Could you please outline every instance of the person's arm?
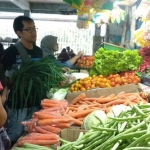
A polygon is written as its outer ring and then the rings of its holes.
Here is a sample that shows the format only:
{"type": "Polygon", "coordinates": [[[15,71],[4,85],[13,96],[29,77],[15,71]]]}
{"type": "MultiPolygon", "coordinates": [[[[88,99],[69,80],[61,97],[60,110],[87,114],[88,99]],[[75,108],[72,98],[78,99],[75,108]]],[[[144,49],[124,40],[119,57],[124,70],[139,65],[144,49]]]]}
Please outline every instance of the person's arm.
{"type": "Polygon", "coordinates": [[[4,123],[5,124],[7,118],[7,114],[3,106],[2,101],[0,96],[0,128],[3,127],[4,123]]]}
{"type": "Polygon", "coordinates": [[[71,64],[75,64],[75,63],[77,60],[78,59],[83,55],[83,52],[81,50],[77,55],[70,59],[71,64]]]}

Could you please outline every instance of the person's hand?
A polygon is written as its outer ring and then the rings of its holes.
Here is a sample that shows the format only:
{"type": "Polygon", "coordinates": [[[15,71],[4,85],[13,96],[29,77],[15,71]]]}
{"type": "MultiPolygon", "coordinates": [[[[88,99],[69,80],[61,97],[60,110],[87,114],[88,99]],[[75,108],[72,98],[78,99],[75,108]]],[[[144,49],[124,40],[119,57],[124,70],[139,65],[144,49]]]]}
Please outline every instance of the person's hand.
{"type": "Polygon", "coordinates": [[[79,59],[84,53],[83,51],[79,51],[77,55],[79,59]]]}
{"type": "Polygon", "coordinates": [[[65,67],[63,68],[61,69],[66,72],[70,72],[70,68],[65,67]]]}

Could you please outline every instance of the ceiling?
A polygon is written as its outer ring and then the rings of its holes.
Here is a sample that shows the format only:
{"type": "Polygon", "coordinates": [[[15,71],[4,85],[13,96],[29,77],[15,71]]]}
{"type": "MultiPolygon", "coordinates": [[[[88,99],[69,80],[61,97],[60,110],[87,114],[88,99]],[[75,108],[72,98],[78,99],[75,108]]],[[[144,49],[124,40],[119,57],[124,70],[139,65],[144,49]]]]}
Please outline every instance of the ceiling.
{"type": "Polygon", "coordinates": [[[0,11],[9,12],[20,12],[28,10],[29,11],[33,13],[41,13],[56,14],[60,14],[69,15],[76,14],[76,10],[72,8],[62,0],[0,0],[0,11]]]}

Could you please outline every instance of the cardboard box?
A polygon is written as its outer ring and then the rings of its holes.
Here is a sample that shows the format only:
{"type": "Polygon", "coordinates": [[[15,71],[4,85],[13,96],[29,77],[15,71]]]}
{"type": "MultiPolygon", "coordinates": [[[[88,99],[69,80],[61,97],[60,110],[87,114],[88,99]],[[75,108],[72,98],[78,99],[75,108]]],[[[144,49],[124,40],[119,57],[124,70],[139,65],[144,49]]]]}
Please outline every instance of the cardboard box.
{"type": "MultiPolygon", "coordinates": [[[[91,89],[93,90],[84,91],[84,92],[87,96],[88,97],[94,97],[107,96],[111,94],[117,94],[122,91],[129,93],[138,92],[138,85],[132,84],[128,84],[121,86],[117,87],[105,88],[91,89]]],[[[76,93],[69,93],[66,97],[66,99],[69,103],[76,97],[81,93],[84,93],[82,92],[78,92],[76,93]]]]}
{"type": "Polygon", "coordinates": [[[69,128],[61,130],[60,137],[65,140],[72,142],[77,140],[79,136],[80,132],[86,133],[88,131],[86,130],[85,130],[78,126],[72,126],[69,128]]]}

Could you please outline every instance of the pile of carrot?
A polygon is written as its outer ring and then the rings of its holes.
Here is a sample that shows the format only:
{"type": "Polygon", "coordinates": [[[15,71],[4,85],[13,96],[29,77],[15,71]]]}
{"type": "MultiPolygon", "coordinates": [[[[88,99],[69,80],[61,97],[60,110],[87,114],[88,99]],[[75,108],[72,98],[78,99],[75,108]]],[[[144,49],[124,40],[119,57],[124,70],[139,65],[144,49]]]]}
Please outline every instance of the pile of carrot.
{"type": "Polygon", "coordinates": [[[72,101],[67,108],[65,113],[66,115],[71,117],[77,120],[79,120],[74,123],[77,125],[82,125],[82,122],[87,115],[96,110],[102,110],[106,112],[106,113],[110,112],[112,106],[121,104],[128,105],[126,106],[133,104],[144,103],[148,103],[147,98],[144,94],[140,93],[125,93],[123,91],[116,95],[115,94],[111,94],[108,96],[102,96],[97,98],[93,97],[94,98],[88,98],[85,93],[82,93],[74,99],[72,101]]]}
{"type": "Polygon", "coordinates": [[[25,143],[35,144],[45,146],[54,144],[58,143],[59,139],[58,133],[60,133],[61,129],[68,128],[70,127],[74,120],[72,118],[64,116],[68,103],[66,100],[58,101],[54,100],[44,99],[41,103],[42,109],[39,111],[34,113],[31,120],[29,121],[25,121],[20,124],[27,125],[29,134],[22,138],[21,139],[18,143],[18,146],[22,146],[25,143]]]}

